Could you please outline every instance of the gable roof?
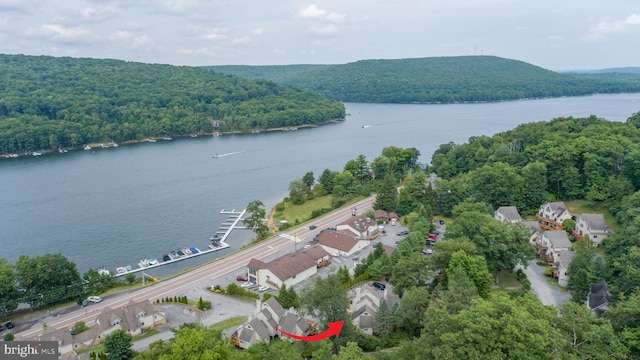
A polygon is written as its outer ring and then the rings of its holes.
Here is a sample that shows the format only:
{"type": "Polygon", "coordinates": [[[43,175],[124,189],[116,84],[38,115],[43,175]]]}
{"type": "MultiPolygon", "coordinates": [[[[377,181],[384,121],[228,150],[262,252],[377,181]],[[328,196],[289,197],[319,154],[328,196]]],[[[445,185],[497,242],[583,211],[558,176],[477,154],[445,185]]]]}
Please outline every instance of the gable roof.
{"type": "Polygon", "coordinates": [[[300,251],[300,252],[305,254],[312,259],[317,262],[317,261],[330,256],[330,255],[323,247],[316,244],[308,248],[301,250],[300,251]]]}
{"type": "Polygon", "coordinates": [[[262,306],[264,307],[268,307],[273,310],[275,314],[279,317],[283,315],[285,312],[284,308],[281,305],[275,298],[271,297],[267,301],[263,302],[262,306]]]}
{"type": "Polygon", "coordinates": [[[590,309],[606,309],[609,302],[610,293],[609,294],[605,280],[601,280],[599,283],[590,283],[590,291],[588,295],[588,305],[590,309]]]}
{"type": "Polygon", "coordinates": [[[582,214],[580,218],[588,225],[591,230],[602,231],[608,231],[608,227],[604,218],[603,214],[582,214]]]}
{"type": "Polygon", "coordinates": [[[567,208],[564,202],[560,201],[556,202],[548,202],[543,204],[542,207],[546,207],[548,205],[555,214],[558,215],[562,214],[563,212],[567,210],[567,208]]]}
{"type": "Polygon", "coordinates": [[[566,232],[563,230],[547,230],[546,233],[548,238],[552,245],[556,248],[567,248],[571,247],[571,243],[568,237],[566,232]]]}
{"type": "Polygon", "coordinates": [[[337,225],[346,225],[360,232],[366,231],[368,227],[377,225],[375,221],[367,216],[363,215],[352,217],[345,221],[337,225]]]}
{"type": "Polygon", "coordinates": [[[307,321],[297,315],[293,313],[287,313],[281,320],[279,324],[279,328],[286,332],[295,334],[296,327],[299,327],[303,333],[307,331],[310,327],[307,321]]]}
{"type": "Polygon", "coordinates": [[[539,231],[540,227],[540,223],[538,221],[532,220],[534,221],[522,221],[521,223],[527,227],[532,235],[538,231],[539,231]]]}
{"type": "Polygon", "coordinates": [[[574,251],[562,251],[559,255],[559,260],[558,258],[559,266],[562,267],[568,267],[571,262],[577,253],[574,251]]]}
{"type": "Polygon", "coordinates": [[[384,250],[387,255],[391,256],[391,255],[394,250],[394,248],[390,246],[384,245],[383,244],[383,248],[384,250]]]}
{"type": "Polygon", "coordinates": [[[282,281],[284,281],[312,267],[318,266],[316,261],[330,255],[326,250],[319,246],[314,246],[294,253],[286,254],[278,258],[266,263],[254,258],[250,260],[247,266],[252,269],[267,269],[282,281]]]}
{"type": "MultiPolygon", "coordinates": [[[[269,338],[270,334],[269,331],[264,323],[257,318],[253,318],[247,325],[251,327],[256,333],[259,337],[259,339],[265,339],[269,338]]],[[[242,340],[249,341],[250,337],[249,340],[244,339],[241,335],[242,340]]]]}
{"type": "Polygon", "coordinates": [[[377,219],[384,219],[388,220],[389,219],[389,215],[387,211],[379,209],[374,211],[374,218],[377,219]]]}
{"type": "Polygon", "coordinates": [[[358,239],[341,233],[329,231],[322,231],[317,237],[318,242],[322,245],[345,252],[349,252],[358,243],[358,239]]]}
{"type": "Polygon", "coordinates": [[[523,220],[519,213],[516,206],[502,206],[498,208],[498,212],[502,213],[506,220],[513,221],[519,221],[523,220]]]}

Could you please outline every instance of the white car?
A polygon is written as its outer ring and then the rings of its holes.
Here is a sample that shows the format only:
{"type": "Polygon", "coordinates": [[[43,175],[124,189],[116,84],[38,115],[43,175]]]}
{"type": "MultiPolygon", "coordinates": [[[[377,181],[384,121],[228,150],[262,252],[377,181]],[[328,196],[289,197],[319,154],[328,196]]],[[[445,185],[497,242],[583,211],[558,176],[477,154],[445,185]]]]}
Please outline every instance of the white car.
{"type": "Polygon", "coordinates": [[[253,285],[251,282],[245,282],[240,285],[240,286],[244,288],[245,288],[249,287],[253,285]]]}
{"type": "Polygon", "coordinates": [[[98,296],[89,296],[87,299],[89,302],[98,303],[102,301],[102,298],[98,296]]]}
{"type": "Polygon", "coordinates": [[[268,286],[260,286],[257,290],[260,292],[263,292],[270,289],[269,288],[268,286]]]}

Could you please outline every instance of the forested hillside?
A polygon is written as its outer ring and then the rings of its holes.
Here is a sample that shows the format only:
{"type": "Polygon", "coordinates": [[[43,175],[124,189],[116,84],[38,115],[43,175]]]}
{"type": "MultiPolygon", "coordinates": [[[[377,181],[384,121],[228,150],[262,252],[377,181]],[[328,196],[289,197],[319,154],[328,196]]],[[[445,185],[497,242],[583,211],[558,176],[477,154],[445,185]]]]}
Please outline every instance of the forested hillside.
{"type": "Polygon", "coordinates": [[[200,68],[138,63],[115,60],[106,60],[14,55],[0,55],[0,153],[13,153],[81,146],[88,143],[119,142],[154,137],[230,131],[242,131],[314,124],[344,117],[344,106],[340,103],[328,100],[314,94],[285,87],[266,80],[250,81],[233,76],[217,74],[200,68]]]}
{"type": "Polygon", "coordinates": [[[301,89],[312,91],[335,100],[353,102],[401,103],[440,103],[497,101],[518,99],[584,95],[598,93],[640,92],[640,83],[608,77],[597,78],[572,74],[561,74],[519,61],[490,56],[464,56],[460,57],[439,57],[391,60],[364,60],[343,65],[255,66],[212,66],[207,68],[214,71],[242,76],[251,79],[261,77],[301,89]]]}

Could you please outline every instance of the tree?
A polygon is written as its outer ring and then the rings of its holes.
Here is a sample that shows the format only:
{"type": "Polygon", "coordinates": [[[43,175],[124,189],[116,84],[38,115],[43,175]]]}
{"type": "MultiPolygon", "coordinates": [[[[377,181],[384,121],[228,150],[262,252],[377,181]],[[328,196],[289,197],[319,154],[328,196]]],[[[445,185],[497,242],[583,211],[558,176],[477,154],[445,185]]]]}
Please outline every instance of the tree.
{"type": "Polygon", "coordinates": [[[601,280],[606,269],[606,263],[604,258],[593,249],[585,248],[578,248],[577,253],[569,265],[567,272],[568,279],[567,286],[575,302],[581,303],[586,300],[587,295],[590,290],[590,283],[594,283],[601,280]]]}
{"type": "Polygon", "coordinates": [[[231,344],[223,338],[222,333],[217,330],[204,328],[201,324],[193,323],[184,324],[174,331],[175,337],[171,343],[170,349],[170,353],[162,355],[160,360],[190,360],[207,359],[226,360],[232,358],[233,350],[231,344]]]}
{"type": "Polygon", "coordinates": [[[0,258],[0,317],[4,317],[9,313],[17,308],[18,304],[18,299],[19,293],[17,283],[17,277],[12,264],[7,263],[4,258],[0,258]]]}
{"type": "Polygon", "coordinates": [[[328,340],[323,340],[319,342],[318,341],[318,346],[316,350],[312,353],[312,358],[315,360],[332,360],[333,358],[333,348],[332,343],[328,340]]]}
{"type": "Polygon", "coordinates": [[[13,341],[15,337],[13,333],[12,332],[8,332],[4,335],[3,339],[5,342],[12,341],[13,341]]]}
{"type": "Polygon", "coordinates": [[[268,228],[263,222],[266,216],[266,212],[264,206],[262,202],[258,200],[254,200],[248,204],[246,209],[249,216],[242,220],[243,224],[248,228],[253,230],[258,236],[260,238],[264,237],[268,232],[268,228]]]}
{"type": "Polygon", "coordinates": [[[300,293],[300,303],[306,313],[316,316],[322,324],[343,320],[348,321],[348,316],[347,311],[349,307],[349,300],[346,290],[342,285],[340,277],[337,273],[332,273],[324,277],[314,277],[303,287],[300,293]]]}
{"type": "Polygon", "coordinates": [[[384,338],[388,337],[393,331],[394,323],[395,319],[391,307],[387,304],[386,300],[383,299],[380,304],[374,318],[374,328],[376,332],[379,337],[384,338]]]}
{"type": "Polygon", "coordinates": [[[328,193],[332,193],[333,192],[334,182],[335,176],[339,173],[328,169],[325,169],[321,175],[318,180],[319,182],[328,193]]]}
{"type": "Polygon", "coordinates": [[[346,346],[342,347],[339,354],[334,358],[337,360],[363,360],[367,358],[356,342],[348,342],[346,346]]]}
{"type": "Polygon", "coordinates": [[[613,329],[610,322],[604,318],[598,318],[591,310],[580,304],[568,302],[562,305],[560,309],[560,316],[558,320],[558,328],[563,332],[566,339],[566,343],[565,351],[569,354],[575,355],[578,359],[622,359],[626,358],[627,349],[622,345],[614,333],[613,329]]]}
{"type": "Polygon", "coordinates": [[[315,182],[315,180],[313,172],[310,171],[310,172],[305,173],[305,174],[302,179],[303,183],[307,186],[308,191],[310,191],[312,189],[315,182]]]}
{"type": "MultiPolygon", "coordinates": [[[[463,251],[459,251],[452,254],[448,269],[447,270],[447,276],[450,278],[459,271],[461,270],[474,285],[478,295],[484,298],[488,298],[490,294],[491,286],[493,282],[493,277],[488,271],[486,262],[484,258],[480,256],[469,256],[463,251]]],[[[457,274],[458,280],[464,282],[459,273],[457,274]]]]}
{"type": "Polygon", "coordinates": [[[102,273],[102,274],[96,270],[91,268],[81,276],[85,284],[85,287],[88,293],[93,294],[99,294],[104,292],[114,286],[116,282],[114,276],[110,274],[102,273]]]}
{"type": "Polygon", "coordinates": [[[524,182],[522,178],[509,164],[499,162],[487,164],[468,173],[472,188],[472,194],[480,201],[490,204],[495,208],[505,205],[515,204],[518,197],[522,193],[524,182]]]}
{"type": "Polygon", "coordinates": [[[395,177],[391,173],[384,178],[384,179],[378,190],[375,201],[374,206],[375,209],[381,209],[387,211],[394,211],[396,210],[398,194],[397,187],[397,182],[395,177]]]}
{"type": "Polygon", "coordinates": [[[621,294],[615,305],[604,313],[603,317],[609,320],[615,332],[623,345],[627,347],[632,358],[640,358],[640,289],[636,289],[628,298],[623,294],[621,294]]]}
{"type": "Polygon", "coordinates": [[[277,295],[276,300],[286,309],[299,307],[299,301],[297,293],[293,287],[289,288],[286,287],[286,284],[283,283],[279,290],[278,297],[277,295]]]}
{"type": "Polygon", "coordinates": [[[398,196],[398,204],[397,208],[399,216],[403,216],[417,209],[421,206],[424,207],[426,206],[430,208],[432,197],[432,193],[427,186],[427,180],[426,175],[422,172],[418,171],[411,174],[406,181],[404,186],[402,187],[398,196]]]}
{"type": "Polygon", "coordinates": [[[69,261],[61,254],[47,254],[40,256],[36,256],[32,258],[24,255],[20,256],[16,264],[17,274],[19,282],[26,290],[25,294],[30,300],[33,306],[38,307],[48,304],[61,302],[69,300],[74,300],[82,296],[83,292],[82,280],[78,271],[77,271],[75,263],[69,261]]]}
{"type": "Polygon", "coordinates": [[[468,277],[464,269],[460,266],[456,266],[453,270],[448,271],[449,273],[446,290],[442,288],[442,283],[438,284],[432,296],[430,306],[438,306],[447,310],[452,316],[463,310],[471,308],[472,303],[478,296],[477,288],[473,281],[468,277]]]}
{"type": "Polygon", "coordinates": [[[83,321],[79,321],[74,324],[74,326],[70,329],[71,335],[76,335],[85,331],[89,329],[83,321]]]}
{"type": "Polygon", "coordinates": [[[343,170],[348,171],[353,174],[354,177],[361,183],[363,183],[370,178],[370,168],[368,163],[363,155],[359,155],[356,159],[350,160],[346,163],[343,170]]]}
{"type": "Polygon", "coordinates": [[[127,360],[132,358],[134,353],[131,348],[132,344],[132,337],[125,329],[119,329],[114,331],[107,335],[104,339],[105,352],[109,354],[109,360],[127,360]]]}
{"type": "Polygon", "coordinates": [[[403,257],[394,265],[393,272],[393,276],[390,281],[394,285],[393,292],[401,296],[407,290],[416,286],[425,286],[427,281],[433,274],[433,273],[429,266],[429,261],[425,256],[418,252],[414,252],[407,257],[403,257]]]}
{"type": "Polygon", "coordinates": [[[310,190],[309,188],[302,179],[297,179],[290,182],[289,187],[289,197],[292,203],[298,205],[302,204],[305,202],[307,194],[310,190]]]}
{"type": "Polygon", "coordinates": [[[449,314],[444,308],[434,306],[427,309],[424,329],[420,337],[413,345],[419,348],[422,353],[420,358],[451,359],[547,359],[564,358],[561,353],[563,345],[561,332],[552,325],[557,321],[556,309],[542,305],[538,299],[529,294],[512,298],[503,293],[498,293],[487,299],[477,298],[469,309],[465,309],[454,315],[449,314]]]}
{"type": "Polygon", "coordinates": [[[400,301],[395,315],[396,327],[404,330],[411,337],[419,335],[422,328],[426,309],[429,303],[429,293],[426,287],[413,287],[405,291],[400,301]]]}

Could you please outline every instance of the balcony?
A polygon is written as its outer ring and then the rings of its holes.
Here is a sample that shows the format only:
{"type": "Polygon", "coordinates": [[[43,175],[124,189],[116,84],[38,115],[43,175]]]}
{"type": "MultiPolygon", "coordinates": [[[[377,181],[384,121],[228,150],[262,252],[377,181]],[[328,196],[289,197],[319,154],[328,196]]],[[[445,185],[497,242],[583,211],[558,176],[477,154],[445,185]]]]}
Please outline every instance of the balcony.
{"type": "Polygon", "coordinates": [[[540,227],[546,230],[562,230],[563,228],[562,223],[546,218],[537,213],[536,216],[540,225],[540,227]]]}

